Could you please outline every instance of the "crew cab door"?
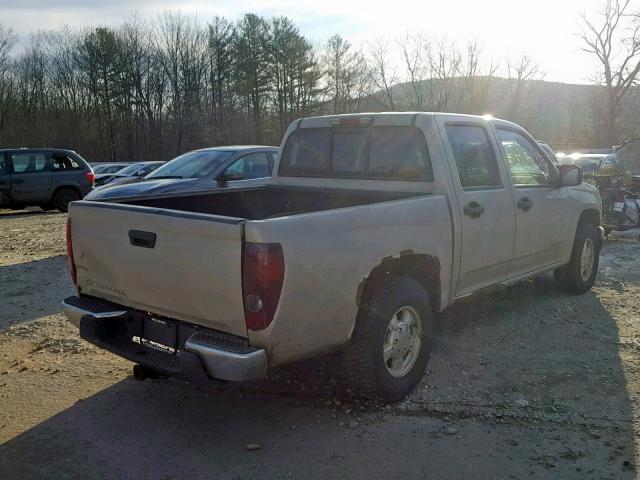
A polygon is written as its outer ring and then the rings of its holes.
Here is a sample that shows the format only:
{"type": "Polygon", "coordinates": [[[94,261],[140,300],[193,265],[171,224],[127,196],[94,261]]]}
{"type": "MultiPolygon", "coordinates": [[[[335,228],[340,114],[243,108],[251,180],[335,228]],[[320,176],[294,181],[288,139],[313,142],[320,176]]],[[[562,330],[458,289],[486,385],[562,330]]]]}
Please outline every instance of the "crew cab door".
{"type": "Polygon", "coordinates": [[[577,220],[575,214],[571,214],[571,201],[567,188],[558,186],[557,171],[541,150],[537,143],[522,130],[511,127],[496,126],[496,130],[513,185],[514,205],[516,213],[516,236],[513,260],[509,269],[508,278],[514,278],[561,263],[563,256],[573,241],[577,220]]]}
{"type": "Polygon", "coordinates": [[[445,139],[444,143],[449,159],[449,167],[453,180],[457,203],[452,207],[457,208],[460,221],[460,254],[459,273],[456,291],[457,296],[464,295],[480,288],[504,281],[512,258],[515,234],[515,214],[510,186],[503,180],[508,178],[503,163],[498,160],[498,146],[486,122],[472,119],[461,122],[453,117],[439,116],[437,121],[445,139]]]}
{"type": "Polygon", "coordinates": [[[46,203],[50,201],[52,175],[50,161],[46,152],[36,151],[21,150],[9,153],[10,161],[12,165],[12,174],[11,178],[12,186],[12,195],[13,203],[18,204],[31,204],[46,203]]]}
{"type": "Polygon", "coordinates": [[[10,205],[11,201],[10,191],[11,189],[11,177],[9,165],[4,152],[0,152],[0,207],[6,207],[10,205]]]}

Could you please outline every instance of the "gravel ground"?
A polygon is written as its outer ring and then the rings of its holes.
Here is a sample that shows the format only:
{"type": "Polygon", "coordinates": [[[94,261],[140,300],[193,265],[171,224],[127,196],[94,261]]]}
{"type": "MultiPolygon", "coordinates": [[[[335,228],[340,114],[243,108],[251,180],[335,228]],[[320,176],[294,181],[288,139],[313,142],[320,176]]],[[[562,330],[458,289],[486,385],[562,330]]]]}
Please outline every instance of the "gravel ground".
{"type": "Polygon", "coordinates": [[[451,308],[441,318],[438,336],[426,376],[414,395],[398,405],[365,404],[353,400],[333,383],[326,361],[315,361],[281,370],[268,380],[243,385],[200,387],[173,380],[133,381],[129,363],[83,342],[59,312],[59,300],[72,291],[64,255],[64,214],[0,212],[0,478],[281,478],[285,477],[332,478],[596,478],[637,479],[636,446],[640,428],[636,421],[640,405],[640,245],[637,232],[613,235],[602,251],[599,277],[593,291],[578,297],[557,293],[550,275],[470,299],[451,308]]]}

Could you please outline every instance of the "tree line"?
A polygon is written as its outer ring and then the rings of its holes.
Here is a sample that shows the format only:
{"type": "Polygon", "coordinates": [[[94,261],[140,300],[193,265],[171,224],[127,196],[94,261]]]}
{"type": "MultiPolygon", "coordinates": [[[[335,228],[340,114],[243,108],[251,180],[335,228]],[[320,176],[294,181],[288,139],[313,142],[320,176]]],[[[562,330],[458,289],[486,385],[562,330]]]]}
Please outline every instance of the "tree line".
{"type": "MultiPolygon", "coordinates": [[[[10,28],[0,25],[0,147],[49,146],[72,148],[91,160],[166,160],[191,149],[226,144],[278,144],[290,121],[303,116],[360,111],[448,111],[477,114],[489,112],[534,128],[539,107],[531,98],[532,81],[544,76],[534,59],[525,55],[500,61],[488,57],[477,39],[460,44],[418,33],[409,33],[398,39],[377,39],[357,48],[337,34],[320,44],[313,44],[288,17],[267,18],[248,13],[234,22],[219,16],[206,23],[179,13],[164,12],[152,23],[135,17],[115,27],[84,29],[63,29],[40,32],[18,53],[17,38],[10,28]]],[[[615,95],[622,98],[631,90],[640,69],[640,50],[634,51],[622,69],[631,77],[615,95]]],[[[593,103],[607,108],[608,93],[593,103]]],[[[624,15],[628,5],[610,1],[606,4],[621,7],[624,15]]],[[[619,99],[614,116],[622,109],[619,99]]],[[[615,130],[605,141],[615,140],[615,130]]],[[[591,38],[586,28],[583,40],[591,38]]],[[[597,120],[587,127],[597,129],[597,120]]]]}

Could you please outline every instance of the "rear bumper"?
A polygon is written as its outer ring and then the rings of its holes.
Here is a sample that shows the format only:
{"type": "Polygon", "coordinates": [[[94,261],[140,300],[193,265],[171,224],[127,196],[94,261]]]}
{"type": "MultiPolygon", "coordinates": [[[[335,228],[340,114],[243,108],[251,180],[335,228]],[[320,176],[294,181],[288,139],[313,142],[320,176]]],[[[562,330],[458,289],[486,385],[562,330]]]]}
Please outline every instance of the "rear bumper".
{"type": "Polygon", "coordinates": [[[136,311],[91,297],[69,297],[62,302],[63,310],[69,321],[79,327],[82,338],[104,349],[163,374],[191,381],[201,382],[211,378],[233,381],[246,381],[262,378],[266,375],[268,366],[266,351],[249,345],[246,339],[170,319],[152,317],[143,312],[136,311]]]}

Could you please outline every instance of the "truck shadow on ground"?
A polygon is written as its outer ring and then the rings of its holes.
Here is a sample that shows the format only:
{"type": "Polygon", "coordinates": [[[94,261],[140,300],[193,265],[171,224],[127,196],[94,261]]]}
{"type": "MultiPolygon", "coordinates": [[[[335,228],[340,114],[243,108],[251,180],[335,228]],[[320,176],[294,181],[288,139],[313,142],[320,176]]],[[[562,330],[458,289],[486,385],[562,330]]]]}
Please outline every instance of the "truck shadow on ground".
{"type": "Polygon", "coordinates": [[[548,276],[460,303],[444,313],[427,375],[411,399],[390,409],[350,404],[337,407],[324,363],[295,365],[269,380],[236,386],[203,388],[175,381],[122,381],[78,403],[0,446],[0,471],[26,478],[265,478],[300,477],[391,478],[435,474],[435,478],[523,478],[635,478],[633,411],[624,371],[617,323],[594,292],[578,297],[559,294],[548,276]],[[441,438],[438,432],[455,421],[465,436],[441,438]],[[245,451],[246,444],[261,444],[259,452],[245,451]]]}
{"type": "Polygon", "coordinates": [[[22,263],[0,266],[0,331],[11,325],[58,313],[61,311],[60,300],[73,293],[73,289],[69,279],[67,256],[62,255],[22,263]]]}

